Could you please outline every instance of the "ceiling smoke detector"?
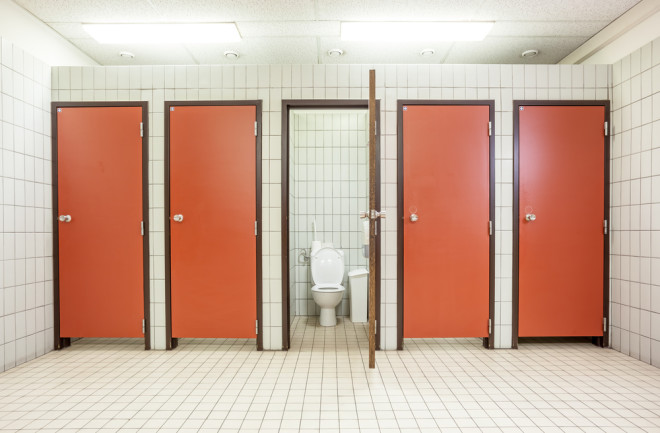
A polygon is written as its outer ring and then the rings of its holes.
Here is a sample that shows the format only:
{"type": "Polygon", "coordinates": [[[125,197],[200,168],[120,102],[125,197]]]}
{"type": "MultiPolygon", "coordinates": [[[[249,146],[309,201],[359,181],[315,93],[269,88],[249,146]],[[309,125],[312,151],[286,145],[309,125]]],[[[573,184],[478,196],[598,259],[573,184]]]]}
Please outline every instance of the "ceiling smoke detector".
{"type": "Polygon", "coordinates": [[[235,60],[239,58],[239,56],[240,56],[238,52],[233,50],[229,50],[224,52],[224,56],[229,59],[231,60],[235,60]]]}
{"type": "Polygon", "coordinates": [[[435,50],[431,48],[424,48],[426,49],[422,49],[419,54],[423,57],[429,57],[435,54],[435,50]]]}
{"type": "Polygon", "coordinates": [[[343,55],[344,53],[345,52],[341,49],[337,48],[333,48],[333,49],[328,50],[327,54],[331,57],[338,57],[343,55]]]}
{"type": "Polygon", "coordinates": [[[121,51],[120,53],[119,51],[119,56],[125,58],[129,59],[133,59],[135,56],[132,52],[126,51],[121,51]]]}
{"type": "Polygon", "coordinates": [[[535,49],[531,49],[523,52],[522,52],[521,56],[524,58],[529,58],[534,57],[539,54],[539,51],[535,49]]]}

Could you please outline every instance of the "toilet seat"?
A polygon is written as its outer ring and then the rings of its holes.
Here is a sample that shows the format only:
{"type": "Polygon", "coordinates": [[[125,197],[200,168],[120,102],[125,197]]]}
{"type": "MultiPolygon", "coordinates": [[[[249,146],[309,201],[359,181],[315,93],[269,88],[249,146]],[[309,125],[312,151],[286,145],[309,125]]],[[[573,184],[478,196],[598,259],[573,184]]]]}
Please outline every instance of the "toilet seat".
{"type": "Polygon", "coordinates": [[[330,293],[336,293],[345,291],[345,288],[340,284],[331,284],[327,283],[325,284],[317,284],[312,287],[311,290],[315,292],[330,293]]]}

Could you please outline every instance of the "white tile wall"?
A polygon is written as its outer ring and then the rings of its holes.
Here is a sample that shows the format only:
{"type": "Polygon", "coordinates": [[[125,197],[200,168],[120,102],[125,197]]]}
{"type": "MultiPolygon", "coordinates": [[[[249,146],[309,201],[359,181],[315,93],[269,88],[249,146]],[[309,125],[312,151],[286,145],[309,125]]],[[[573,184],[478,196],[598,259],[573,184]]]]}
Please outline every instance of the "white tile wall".
{"type": "Polygon", "coordinates": [[[318,240],[322,242],[332,242],[335,247],[343,250],[345,255],[345,272],[343,285],[347,288],[341,302],[337,307],[337,315],[346,316],[350,314],[350,290],[347,279],[347,272],[368,266],[362,247],[362,221],[358,218],[359,211],[368,209],[368,148],[367,111],[344,110],[341,114],[337,112],[320,112],[316,110],[292,110],[292,124],[290,150],[290,172],[292,176],[293,203],[290,202],[290,235],[292,247],[289,258],[291,264],[295,264],[294,275],[290,285],[290,293],[295,296],[295,315],[318,315],[320,310],[313,299],[311,290],[312,284],[309,261],[299,260],[300,252],[304,251],[308,254],[314,236],[312,223],[316,222],[318,240]]]}
{"type": "Polygon", "coordinates": [[[51,68],[6,39],[0,38],[0,206],[0,231],[2,238],[0,255],[0,372],[28,361],[53,349],[53,294],[51,180],[50,101],[51,68]]]}
{"type": "Polygon", "coordinates": [[[616,349],[633,357],[660,367],[660,38],[625,57],[613,65],[612,130],[611,161],[611,345],[616,349]]]}
{"type": "MultiPolygon", "coordinates": [[[[271,313],[264,317],[264,348],[281,349],[281,255],[280,248],[281,162],[280,157],[281,99],[368,99],[368,69],[376,69],[376,95],[381,101],[381,162],[383,207],[392,215],[396,215],[397,149],[396,108],[398,99],[491,99],[495,101],[496,167],[496,304],[495,347],[511,347],[512,209],[512,99],[548,99],[563,100],[608,99],[611,86],[611,67],[604,65],[241,65],[213,66],[64,67],[53,68],[53,100],[62,101],[147,100],[150,104],[150,169],[152,281],[152,310],[153,348],[164,348],[164,329],[163,314],[153,314],[164,309],[163,158],[163,100],[229,100],[260,99],[264,101],[263,126],[263,187],[264,227],[263,288],[264,310],[271,313]]],[[[396,349],[396,218],[387,218],[382,239],[382,265],[381,348],[396,349]]]]}

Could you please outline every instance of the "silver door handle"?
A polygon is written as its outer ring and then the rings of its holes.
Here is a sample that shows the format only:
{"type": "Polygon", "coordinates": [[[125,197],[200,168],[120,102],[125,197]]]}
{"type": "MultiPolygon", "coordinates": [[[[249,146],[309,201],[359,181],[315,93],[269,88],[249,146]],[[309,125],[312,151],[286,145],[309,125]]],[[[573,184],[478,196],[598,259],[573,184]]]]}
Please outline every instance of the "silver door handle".
{"type": "Polygon", "coordinates": [[[531,222],[536,220],[536,215],[534,214],[526,214],[525,218],[527,222],[528,221],[531,222]]]}
{"type": "Polygon", "coordinates": [[[413,213],[410,216],[410,220],[411,222],[415,222],[419,219],[417,214],[413,213]]]}
{"type": "Polygon", "coordinates": [[[172,217],[172,219],[176,222],[182,222],[183,220],[183,215],[181,214],[177,214],[172,217]]]}
{"type": "Polygon", "coordinates": [[[60,222],[64,222],[67,223],[71,221],[71,216],[69,215],[60,215],[58,219],[60,222]]]}
{"type": "Polygon", "coordinates": [[[379,212],[374,210],[370,210],[372,211],[360,211],[359,214],[360,218],[363,219],[369,218],[371,219],[382,218],[386,218],[387,212],[383,210],[379,212]]]}

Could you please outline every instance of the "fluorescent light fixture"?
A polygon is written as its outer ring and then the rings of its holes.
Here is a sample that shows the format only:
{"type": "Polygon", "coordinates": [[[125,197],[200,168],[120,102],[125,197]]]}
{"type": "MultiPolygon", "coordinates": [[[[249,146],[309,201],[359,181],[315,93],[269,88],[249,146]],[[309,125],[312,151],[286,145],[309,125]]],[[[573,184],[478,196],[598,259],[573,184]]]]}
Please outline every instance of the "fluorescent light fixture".
{"type": "Polygon", "coordinates": [[[85,31],[101,44],[163,44],[186,43],[205,43],[236,42],[242,40],[235,23],[154,23],[146,24],[122,23],[120,24],[82,24],[85,31]]]}
{"type": "Polygon", "coordinates": [[[341,22],[341,39],[345,41],[378,41],[397,42],[420,41],[479,41],[484,39],[493,26],[494,22],[341,22]]]}

